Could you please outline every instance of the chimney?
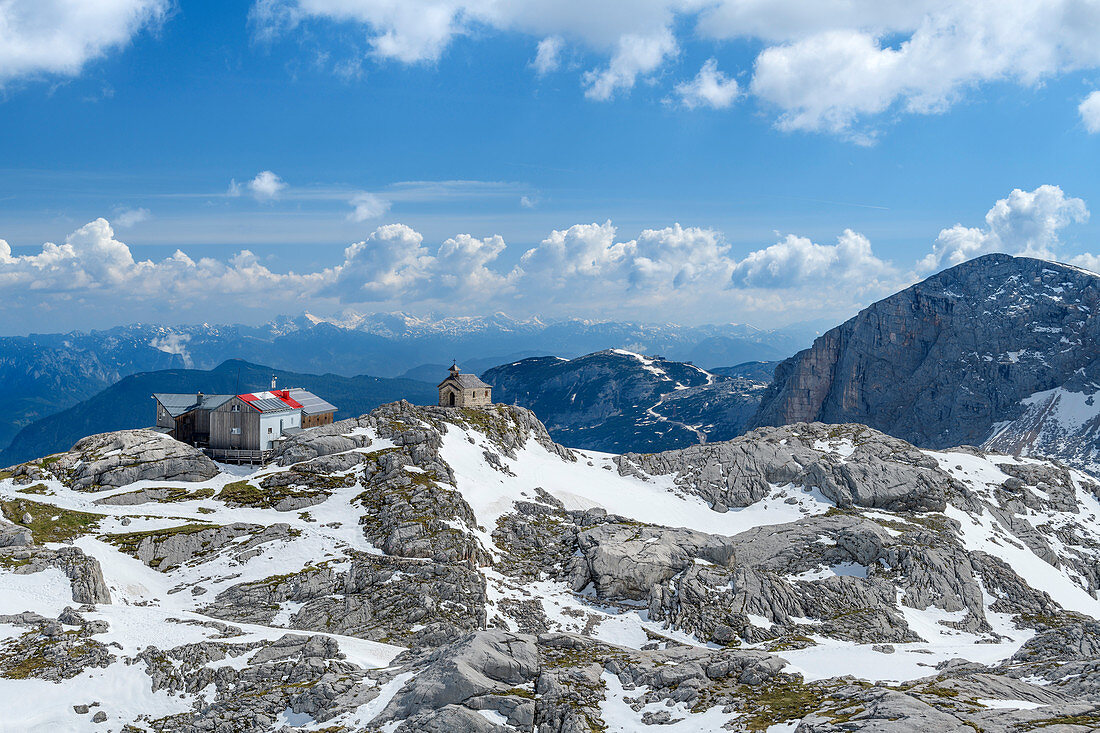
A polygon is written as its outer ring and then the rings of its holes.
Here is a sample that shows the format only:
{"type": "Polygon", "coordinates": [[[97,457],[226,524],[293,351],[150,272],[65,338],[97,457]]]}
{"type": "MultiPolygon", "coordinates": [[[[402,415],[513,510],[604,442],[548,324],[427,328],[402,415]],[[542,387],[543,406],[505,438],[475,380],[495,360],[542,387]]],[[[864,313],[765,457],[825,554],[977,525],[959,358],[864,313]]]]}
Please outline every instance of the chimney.
{"type": "Polygon", "coordinates": [[[276,375],[272,375],[271,382],[271,391],[275,391],[276,387],[277,379],[276,375]]]}

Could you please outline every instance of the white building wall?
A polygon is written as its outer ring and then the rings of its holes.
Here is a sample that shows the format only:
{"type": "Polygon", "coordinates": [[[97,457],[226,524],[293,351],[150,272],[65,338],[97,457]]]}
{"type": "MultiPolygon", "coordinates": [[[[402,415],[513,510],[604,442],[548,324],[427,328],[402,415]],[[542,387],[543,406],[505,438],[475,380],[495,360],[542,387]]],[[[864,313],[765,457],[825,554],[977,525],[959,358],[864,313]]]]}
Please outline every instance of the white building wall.
{"type": "Polygon", "coordinates": [[[262,414],[260,418],[260,450],[269,450],[273,447],[272,442],[280,438],[284,429],[289,428],[297,428],[301,426],[301,409],[291,410],[262,414]]]}

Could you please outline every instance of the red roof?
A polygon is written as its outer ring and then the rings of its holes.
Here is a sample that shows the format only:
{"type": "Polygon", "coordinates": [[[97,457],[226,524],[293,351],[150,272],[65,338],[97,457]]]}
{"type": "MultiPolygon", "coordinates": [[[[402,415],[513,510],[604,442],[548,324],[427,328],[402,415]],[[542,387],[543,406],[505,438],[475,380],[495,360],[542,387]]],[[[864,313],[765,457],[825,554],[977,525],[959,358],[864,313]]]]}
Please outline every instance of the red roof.
{"type": "Polygon", "coordinates": [[[289,396],[289,390],[276,390],[262,394],[264,396],[249,393],[238,395],[239,398],[249,404],[258,411],[262,412],[271,410],[272,409],[269,405],[266,410],[252,403],[261,401],[265,401],[274,399],[290,408],[299,409],[303,407],[302,404],[289,396]]]}

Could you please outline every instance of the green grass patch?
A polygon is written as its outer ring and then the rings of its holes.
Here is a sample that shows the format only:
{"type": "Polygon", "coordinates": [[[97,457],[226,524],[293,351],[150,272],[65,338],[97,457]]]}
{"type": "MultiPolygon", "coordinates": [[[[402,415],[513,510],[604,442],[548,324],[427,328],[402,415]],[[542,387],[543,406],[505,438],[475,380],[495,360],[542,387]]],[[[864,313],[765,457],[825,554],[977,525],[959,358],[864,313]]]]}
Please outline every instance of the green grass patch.
{"type": "Polygon", "coordinates": [[[95,531],[103,515],[94,514],[64,509],[51,505],[28,500],[19,499],[0,502],[4,518],[12,522],[30,528],[36,542],[63,542],[95,531]],[[30,515],[31,521],[27,524],[23,520],[24,515],[30,515]]]}
{"type": "Polygon", "coordinates": [[[1058,716],[1041,720],[1028,721],[1017,723],[1018,730],[1035,730],[1055,726],[1080,726],[1089,729],[1096,729],[1100,724],[1100,715],[1094,714],[1084,714],[1080,715],[1058,716]]]}
{"type": "Polygon", "coordinates": [[[226,484],[216,496],[217,499],[229,504],[252,507],[261,507],[265,505],[266,499],[265,493],[247,481],[239,481],[226,484]]]}
{"type": "Polygon", "coordinates": [[[35,495],[53,495],[53,492],[49,490],[47,486],[44,484],[39,483],[22,489],[17,489],[16,493],[35,495]]]}
{"type": "MultiPolygon", "coordinates": [[[[256,508],[273,508],[285,499],[292,498],[305,498],[310,499],[320,496],[326,497],[330,495],[328,491],[321,489],[299,489],[288,486],[271,485],[259,488],[246,481],[239,481],[225,485],[215,498],[233,506],[256,508]]],[[[324,483],[338,487],[345,485],[344,480],[328,478],[324,483]]]]}
{"type": "Polygon", "coordinates": [[[9,569],[13,569],[30,564],[30,557],[20,559],[7,555],[0,555],[0,568],[9,569]]]}
{"type": "Polygon", "coordinates": [[[745,716],[742,720],[749,731],[766,731],[771,725],[792,720],[798,720],[810,713],[820,711],[827,697],[826,690],[821,687],[806,685],[796,678],[788,677],[766,685],[745,688],[744,710],[745,716]]]}

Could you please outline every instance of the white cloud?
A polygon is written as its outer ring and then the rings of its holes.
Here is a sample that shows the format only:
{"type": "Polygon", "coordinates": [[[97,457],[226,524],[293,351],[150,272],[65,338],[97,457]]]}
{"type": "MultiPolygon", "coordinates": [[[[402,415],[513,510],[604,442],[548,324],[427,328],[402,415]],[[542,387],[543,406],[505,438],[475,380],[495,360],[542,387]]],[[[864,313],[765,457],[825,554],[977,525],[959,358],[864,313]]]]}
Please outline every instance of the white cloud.
{"type": "Polygon", "coordinates": [[[779,126],[784,129],[846,132],[869,117],[894,109],[921,114],[939,113],[948,108],[967,91],[980,83],[1007,80],[1030,87],[1055,74],[1100,65],[1100,49],[1092,40],[1100,30],[1100,5],[1072,0],[1016,0],[957,3],[938,0],[927,0],[901,8],[899,3],[885,3],[881,11],[869,11],[864,3],[853,4],[859,12],[849,18],[822,18],[819,29],[804,28],[762,51],[756,62],[751,89],[762,100],[780,109],[779,126]]]}
{"type": "Polygon", "coordinates": [[[720,288],[729,277],[732,265],[728,255],[730,249],[716,230],[697,228],[684,228],[678,223],[669,228],[644,230],[636,240],[626,243],[628,264],[627,278],[632,287],[648,289],[655,293],[679,291],[685,286],[711,285],[720,288]]]}
{"type": "Polygon", "coordinates": [[[520,206],[527,209],[531,209],[535,208],[538,202],[536,198],[530,197],[526,195],[520,196],[520,206]]]}
{"type": "Polygon", "coordinates": [[[331,283],[323,293],[347,303],[379,302],[394,299],[402,299],[442,301],[453,298],[463,301],[478,301],[501,295],[507,288],[508,278],[489,268],[507,246],[499,235],[481,239],[462,234],[444,241],[433,254],[423,244],[423,236],[403,223],[380,227],[363,241],[352,245],[345,250],[343,263],[324,274],[331,283]]]}
{"type": "Polygon", "coordinates": [[[9,302],[25,301],[32,307],[49,304],[49,296],[90,298],[97,297],[111,301],[179,299],[186,303],[199,291],[211,294],[213,299],[236,295],[253,297],[267,287],[280,286],[302,293],[312,292],[329,276],[324,272],[304,275],[274,273],[259,263],[251,251],[242,251],[227,262],[204,257],[196,261],[179,251],[162,261],[135,260],[128,246],[115,238],[114,229],[101,217],[70,234],[62,245],[46,243],[39,254],[12,256],[10,245],[0,239],[0,291],[9,302]]]}
{"type": "Polygon", "coordinates": [[[560,57],[565,41],[559,36],[549,36],[538,43],[536,55],[532,65],[537,74],[541,76],[555,71],[560,67],[561,61],[560,57]]]}
{"type": "Polygon", "coordinates": [[[722,109],[730,107],[740,94],[738,82],[728,77],[717,69],[717,59],[711,58],[705,62],[694,79],[676,85],[674,91],[679,96],[681,104],[690,110],[699,107],[710,107],[716,109],[722,109]]]}
{"type": "Polygon", "coordinates": [[[1100,256],[1089,253],[1084,253],[1070,258],[1069,263],[1087,270],[1100,274],[1100,256]]]}
{"type": "Polygon", "coordinates": [[[87,0],[79,3],[69,0],[4,0],[0,5],[0,87],[12,80],[46,74],[77,75],[87,63],[128,44],[134,35],[143,29],[161,23],[171,6],[168,0],[87,0]]]}
{"type": "Polygon", "coordinates": [[[711,290],[722,290],[734,265],[728,256],[729,248],[719,233],[711,229],[685,228],[678,223],[668,228],[643,230],[636,240],[616,241],[616,228],[608,221],[603,224],[584,224],[553,232],[537,246],[529,250],[521,257],[519,273],[523,279],[553,288],[575,289],[583,281],[592,281],[598,288],[646,291],[647,297],[661,298],[680,292],[687,285],[709,285],[711,290]]]}
{"type": "Polygon", "coordinates": [[[799,287],[809,285],[877,290],[884,279],[892,279],[896,273],[893,266],[874,255],[870,241],[863,235],[847,229],[838,237],[836,245],[820,245],[805,237],[791,235],[764,249],[752,252],[734,266],[730,282],[732,287],[775,289],[799,287]]]}
{"type": "Polygon", "coordinates": [[[465,233],[444,241],[438,250],[432,265],[438,295],[452,295],[461,298],[477,295],[480,299],[499,295],[508,288],[509,278],[490,269],[492,264],[506,248],[505,240],[499,235],[478,239],[465,233]]]}
{"type": "Polygon", "coordinates": [[[1060,187],[1053,185],[1043,185],[1030,192],[1014,189],[1006,198],[998,200],[985,216],[986,228],[965,227],[960,224],[942,230],[933,245],[933,251],[920,261],[918,269],[925,273],[962,262],[990,252],[999,252],[1050,259],[1055,258],[1060,245],[1059,232],[1071,223],[1082,223],[1088,220],[1089,212],[1083,200],[1066,196],[1060,187]]]}
{"type": "Polygon", "coordinates": [[[114,219],[116,225],[123,228],[128,228],[152,218],[151,212],[145,208],[139,207],[137,208],[129,208],[119,209],[116,213],[114,219]]]}
{"type": "Polygon", "coordinates": [[[389,210],[391,205],[389,201],[372,193],[362,192],[355,195],[349,202],[354,209],[348,216],[349,221],[360,222],[381,217],[389,210]]]}
{"type": "Polygon", "coordinates": [[[555,230],[537,246],[526,251],[520,261],[521,271],[529,277],[560,287],[577,277],[598,277],[609,273],[610,269],[616,267],[626,255],[625,245],[615,243],[616,229],[609,220],[602,224],[586,224],[574,225],[564,230],[555,230]]]}
{"type": "Polygon", "coordinates": [[[1082,101],[1078,107],[1079,114],[1086,129],[1089,133],[1096,133],[1100,132],[1100,91],[1094,91],[1087,95],[1082,101]]]}
{"type": "MultiPolygon", "coordinates": [[[[158,308],[171,313],[196,313],[202,320],[264,306],[270,315],[296,311],[296,306],[321,309],[345,304],[384,304],[402,309],[487,309],[558,316],[599,316],[651,320],[775,317],[778,313],[806,311],[841,316],[908,284],[920,275],[992,251],[1047,257],[1058,256],[1062,229],[1089,216],[1083,200],[1067,197],[1058,186],[1042,186],[1030,192],[1015,190],[988,210],[983,228],[954,227],[942,230],[929,256],[903,269],[876,255],[867,236],[845,229],[832,244],[823,244],[792,234],[743,256],[736,255],[720,233],[709,228],[673,226],[643,230],[634,238],[621,238],[611,221],[577,225],[553,231],[511,266],[503,237],[460,234],[430,246],[419,232],[403,224],[384,225],[345,249],[338,264],[305,272],[276,271],[247,249],[225,260],[206,257],[195,259],[180,251],[162,260],[136,260],[105,219],[97,219],[71,233],[62,244],[45,243],[39,252],[18,256],[0,239],[0,298],[10,312],[33,316],[81,303],[80,313],[100,310],[113,321],[127,303],[142,314],[158,308]]],[[[1100,269],[1100,257],[1082,253],[1069,262],[1091,269],[1100,269]]]]}
{"type": "MultiPolygon", "coordinates": [[[[268,201],[277,198],[287,185],[279,176],[269,170],[264,170],[257,174],[247,185],[248,188],[256,199],[262,201],[268,201]]],[[[231,190],[235,183],[231,182],[231,190]]]]}
{"type": "Polygon", "coordinates": [[[633,87],[638,76],[651,73],[661,66],[666,59],[677,52],[677,43],[668,29],[664,29],[655,35],[642,35],[628,34],[620,38],[617,49],[606,68],[587,72],[583,78],[587,87],[584,95],[588,98],[601,101],[609,100],[619,91],[628,91],[633,87]]]}
{"type": "Polygon", "coordinates": [[[391,224],[379,228],[363,241],[353,244],[345,249],[343,264],[336,269],[333,293],[346,302],[365,302],[383,300],[414,292],[423,281],[429,277],[431,260],[429,253],[423,246],[423,236],[404,224],[391,224]]]}
{"type": "MultiPolygon", "coordinates": [[[[533,66],[541,74],[557,68],[567,43],[607,59],[606,65],[587,71],[581,79],[587,97],[603,101],[630,90],[640,78],[652,77],[678,53],[678,32],[706,42],[749,41],[761,46],[748,89],[763,105],[776,111],[778,126],[785,130],[827,131],[865,142],[874,139],[880,116],[940,113],[985,83],[1006,82],[1032,87],[1063,73],[1100,67],[1100,3],[1092,0],[834,0],[640,0],[592,3],[579,0],[530,0],[520,3],[497,0],[257,0],[251,12],[257,35],[275,33],[315,18],[364,26],[374,55],[407,63],[438,60],[455,37],[489,29],[526,34],[540,40],[533,66]]],[[[736,97],[730,78],[697,96],[684,89],[696,105],[729,106],[736,97]]],[[[707,90],[706,66],[695,80],[707,90]]]]}

